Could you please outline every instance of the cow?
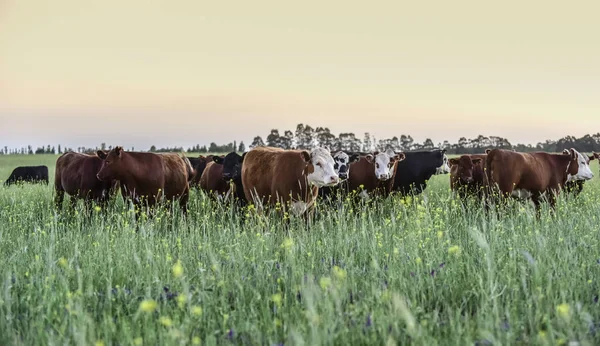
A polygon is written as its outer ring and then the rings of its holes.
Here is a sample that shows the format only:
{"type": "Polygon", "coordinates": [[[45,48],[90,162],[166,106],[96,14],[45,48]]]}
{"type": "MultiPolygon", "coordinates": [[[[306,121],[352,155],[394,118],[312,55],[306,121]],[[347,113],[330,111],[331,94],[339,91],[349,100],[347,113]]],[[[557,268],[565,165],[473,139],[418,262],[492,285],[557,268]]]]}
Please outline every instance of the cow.
{"type": "Polygon", "coordinates": [[[543,152],[525,153],[520,153],[507,150],[495,149],[489,152],[486,162],[486,173],[491,186],[499,193],[501,198],[507,198],[511,196],[529,199],[533,201],[539,216],[540,205],[542,197],[545,193],[551,206],[555,208],[556,196],[560,190],[567,182],[579,180],[588,180],[593,177],[588,158],[571,148],[568,154],[552,154],[543,152]]]}
{"type": "Polygon", "coordinates": [[[14,169],[11,174],[8,178],[4,183],[5,186],[9,186],[16,183],[20,182],[41,183],[48,184],[49,180],[48,167],[43,165],[41,166],[20,166],[14,169]]]}
{"type": "Polygon", "coordinates": [[[162,154],[139,152],[129,152],[118,146],[108,152],[98,151],[97,156],[103,160],[101,167],[97,175],[98,179],[102,181],[118,180],[121,185],[122,193],[133,201],[135,207],[139,208],[145,204],[149,209],[153,209],[163,198],[169,201],[178,200],[184,214],[187,214],[187,204],[189,196],[189,181],[194,170],[187,158],[171,153],[162,154]]]}
{"type": "Polygon", "coordinates": [[[105,207],[111,195],[116,189],[117,182],[112,180],[101,181],[96,177],[102,165],[102,160],[96,155],[83,154],[70,151],[63,154],[57,159],[56,164],[54,181],[55,189],[55,206],[61,211],[65,192],[70,195],[71,207],[74,209],[78,199],[83,199],[86,207],[90,212],[92,201],[101,205],[99,206],[105,207]]]}
{"type": "Polygon", "coordinates": [[[307,214],[312,212],[319,188],[326,186],[331,186],[339,183],[339,177],[335,171],[333,158],[327,148],[316,148],[310,151],[302,150],[286,150],[270,147],[257,147],[246,153],[242,167],[242,183],[246,200],[259,206],[264,205],[275,205],[280,202],[283,211],[289,210],[296,215],[307,214]]]}
{"type": "Polygon", "coordinates": [[[218,163],[214,161],[215,157],[213,157],[213,161],[208,162],[201,176],[199,185],[201,190],[205,192],[210,196],[220,198],[224,198],[229,190],[230,186],[229,182],[223,179],[223,165],[218,163]]]}
{"type": "Polygon", "coordinates": [[[428,180],[435,174],[445,174],[450,172],[450,168],[448,164],[448,159],[444,150],[405,152],[405,159],[397,164],[397,172],[393,186],[393,191],[397,191],[404,196],[411,194],[417,195],[423,192],[427,185],[428,180]]]}
{"type": "Polygon", "coordinates": [[[222,165],[222,180],[228,183],[228,187],[230,181],[233,182],[228,192],[229,194],[233,194],[242,207],[246,202],[241,175],[243,162],[246,153],[240,155],[235,152],[231,152],[224,157],[214,157],[213,161],[218,164],[222,165]]]}
{"type": "Polygon", "coordinates": [[[449,159],[450,168],[450,182],[451,190],[457,192],[462,199],[470,195],[474,195],[481,198],[484,197],[484,190],[488,185],[487,175],[485,173],[485,165],[487,157],[487,154],[475,154],[471,155],[463,155],[458,158],[449,159]]]}
{"type": "Polygon", "coordinates": [[[334,162],[334,170],[338,175],[340,179],[340,183],[335,186],[326,186],[319,189],[318,195],[325,200],[329,200],[336,193],[340,191],[347,190],[347,181],[351,164],[358,161],[361,155],[357,153],[347,153],[343,151],[333,152],[332,155],[334,162]]]}
{"type": "Polygon", "coordinates": [[[192,165],[194,167],[195,171],[190,182],[190,187],[198,188],[200,187],[200,183],[201,177],[208,163],[213,161],[213,155],[209,155],[205,156],[200,155],[199,157],[194,160],[195,164],[193,162],[192,165]]]}
{"type": "Polygon", "coordinates": [[[348,179],[348,187],[349,191],[355,191],[360,193],[363,198],[368,198],[368,194],[372,193],[383,196],[388,196],[392,190],[397,169],[398,163],[405,159],[405,153],[395,153],[392,149],[388,149],[384,152],[376,152],[365,156],[361,156],[357,162],[353,163],[348,179]]]}
{"type": "MultiPolygon", "coordinates": [[[[575,181],[570,181],[565,184],[564,189],[566,192],[571,193],[575,196],[579,195],[582,191],[585,180],[573,180],[575,181]]],[[[588,156],[589,161],[588,162],[593,160],[597,158],[597,154],[593,153],[592,155],[588,156]]],[[[569,153],[569,149],[564,149],[562,154],[567,154],[569,153]]]]}

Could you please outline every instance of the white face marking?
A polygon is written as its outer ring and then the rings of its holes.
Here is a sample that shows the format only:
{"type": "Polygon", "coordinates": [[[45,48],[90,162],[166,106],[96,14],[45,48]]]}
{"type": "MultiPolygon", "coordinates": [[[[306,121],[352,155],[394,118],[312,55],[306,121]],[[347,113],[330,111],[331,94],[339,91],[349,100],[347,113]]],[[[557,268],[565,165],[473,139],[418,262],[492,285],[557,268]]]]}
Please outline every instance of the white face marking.
{"type": "Polygon", "coordinates": [[[299,216],[305,213],[307,209],[308,205],[307,203],[300,201],[296,201],[291,203],[291,211],[293,215],[298,216],[299,216]]]}
{"type": "Polygon", "coordinates": [[[335,185],[339,183],[339,177],[334,168],[334,161],[329,151],[323,148],[314,148],[310,154],[312,164],[314,168],[313,173],[308,174],[307,178],[309,183],[318,187],[329,186],[335,185]]]}
{"type": "Polygon", "coordinates": [[[436,169],[436,173],[434,174],[445,174],[450,173],[450,168],[446,154],[443,154],[443,162],[441,166],[436,169]]]}
{"type": "Polygon", "coordinates": [[[527,199],[531,198],[532,194],[530,191],[522,189],[514,189],[511,195],[514,197],[522,199],[527,199]]]}
{"type": "Polygon", "coordinates": [[[575,151],[577,155],[578,168],[578,172],[576,175],[572,175],[568,174],[567,178],[567,182],[571,181],[584,180],[588,180],[593,178],[593,173],[589,165],[589,160],[583,155],[579,152],[575,151]]]}
{"type": "Polygon", "coordinates": [[[396,156],[395,152],[389,148],[386,152],[378,153],[375,159],[375,174],[378,180],[385,181],[391,179],[393,173],[392,169],[394,165],[391,159],[396,156]]]}

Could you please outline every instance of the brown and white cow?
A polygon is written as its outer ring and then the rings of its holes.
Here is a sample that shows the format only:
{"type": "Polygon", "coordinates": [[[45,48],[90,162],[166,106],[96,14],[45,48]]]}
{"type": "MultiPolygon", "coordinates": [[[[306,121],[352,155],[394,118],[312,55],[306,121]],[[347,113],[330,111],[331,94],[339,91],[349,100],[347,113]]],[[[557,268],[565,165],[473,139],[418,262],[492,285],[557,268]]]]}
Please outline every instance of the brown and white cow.
{"type": "Polygon", "coordinates": [[[384,196],[388,196],[392,190],[397,169],[397,163],[405,159],[405,153],[395,153],[391,148],[383,152],[377,152],[360,157],[358,161],[352,164],[348,180],[348,187],[349,191],[358,191],[362,189],[360,193],[362,198],[368,198],[368,193],[373,193],[384,196]]]}
{"type": "Polygon", "coordinates": [[[55,171],[55,201],[56,207],[60,210],[62,207],[65,192],[71,196],[71,205],[73,209],[78,199],[83,199],[88,210],[91,211],[91,204],[93,200],[98,203],[104,207],[115,189],[118,182],[109,180],[101,181],[96,177],[102,165],[102,160],[97,156],[78,153],[70,151],[61,155],[57,160],[55,171]]]}
{"type": "Polygon", "coordinates": [[[458,158],[453,158],[449,160],[450,166],[450,182],[451,190],[457,192],[459,196],[463,198],[469,195],[474,195],[480,197],[484,197],[484,190],[488,183],[487,175],[485,173],[485,167],[487,156],[487,154],[475,154],[471,155],[463,155],[458,158]]]}
{"type": "MultiPolygon", "coordinates": [[[[576,196],[580,194],[582,192],[584,183],[585,183],[585,180],[574,180],[567,182],[564,186],[564,190],[576,196]]],[[[596,154],[591,154],[593,155],[588,156],[588,163],[595,159],[596,159],[596,154]]],[[[569,150],[568,149],[564,149],[562,154],[569,154],[569,150]]]]}
{"type": "Polygon", "coordinates": [[[592,179],[593,175],[590,169],[588,158],[571,148],[568,154],[552,154],[543,152],[527,153],[520,153],[507,150],[495,149],[489,152],[486,164],[487,173],[490,183],[497,188],[503,197],[513,196],[523,198],[531,198],[538,211],[542,195],[546,194],[551,206],[555,207],[556,195],[567,182],[571,181],[592,179]]]}
{"type": "Polygon", "coordinates": [[[136,207],[140,207],[143,203],[152,208],[163,199],[170,201],[178,199],[183,212],[187,214],[187,204],[189,196],[189,181],[194,171],[188,159],[172,153],[159,154],[142,152],[128,152],[119,146],[106,153],[98,150],[97,155],[103,160],[102,165],[97,175],[98,179],[102,181],[118,180],[121,185],[122,192],[131,199],[136,207]]]}
{"type": "Polygon", "coordinates": [[[269,147],[257,147],[246,153],[242,164],[242,182],[245,196],[248,202],[260,205],[281,203],[284,209],[290,208],[293,214],[299,215],[311,210],[318,193],[318,188],[326,186],[332,186],[339,183],[339,178],[334,169],[334,161],[328,149],[324,148],[316,148],[311,151],[301,150],[286,150],[269,147]]]}

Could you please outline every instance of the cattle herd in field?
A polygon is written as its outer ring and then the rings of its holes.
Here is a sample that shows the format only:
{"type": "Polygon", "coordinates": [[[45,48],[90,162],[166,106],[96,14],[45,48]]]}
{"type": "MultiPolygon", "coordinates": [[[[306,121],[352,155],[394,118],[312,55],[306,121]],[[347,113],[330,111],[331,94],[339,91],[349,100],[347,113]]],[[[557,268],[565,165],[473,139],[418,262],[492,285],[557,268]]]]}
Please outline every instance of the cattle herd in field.
{"type": "MultiPolygon", "coordinates": [[[[408,152],[396,152],[390,149],[372,153],[336,151],[332,152],[326,148],[317,148],[310,150],[286,150],[269,147],[258,147],[240,155],[236,151],[223,156],[212,155],[190,158],[174,153],[153,153],[125,151],[119,146],[107,152],[100,150],[95,155],[67,152],[57,159],[55,177],[55,201],[58,208],[62,208],[64,193],[70,194],[72,206],[79,199],[83,199],[89,207],[93,201],[104,207],[111,195],[120,190],[124,199],[132,202],[135,206],[152,208],[162,200],[177,201],[186,214],[190,188],[199,188],[215,198],[227,201],[234,201],[240,205],[253,204],[258,207],[279,204],[280,208],[297,215],[304,214],[311,209],[318,198],[328,201],[334,196],[351,194],[358,199],[367,199],[376,196],[386,197],[394,192],[404,196],[419,194],[426,188],[427,182],[433,175],[450,173],[450,188],[462,197],[472,196],[482,199],[503,199],[511,197],[530,199],[538,208],[544,196],[553,207],[558,193],[564,189],[580,193],[585,181],[594,178],[589,165],[591,160],[600,159],[600,154],[584,155],[572,148],[559,154],[542,152],[522,153],[499,149],[487,150],[485,154],[465,155],[448,160],[444,150],[408,152]]],[[[19,180],[49,183],[47,166],[17,167],[4,184],[9,185],[19,180]]]]}

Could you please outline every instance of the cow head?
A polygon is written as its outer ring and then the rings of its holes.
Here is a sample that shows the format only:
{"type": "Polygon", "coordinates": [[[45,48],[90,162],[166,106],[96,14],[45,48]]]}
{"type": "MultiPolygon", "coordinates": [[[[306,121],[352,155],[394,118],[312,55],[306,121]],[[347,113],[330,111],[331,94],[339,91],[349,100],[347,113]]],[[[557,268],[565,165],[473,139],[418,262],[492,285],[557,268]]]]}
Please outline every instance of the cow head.
{"type": "Polygon", "coordinates": [[[441,166],[437,167],[435,175],[436,174],[448,174],[450,171],[450,167],[448,163],[448,158],[445,153],[447,151],[444,149],[440,151],[439,152],[441,156],[441,162],[442,162],[441,166]]]}
{"type": "Polygon", "coordinates": [[[342,151],[340,151],[333,154],[334,165],[334,169],[338,175],[341,180],[346,180],[349,175],[350,164],[359,160],[360,156],[356,153],[349,155],[342,151]]]}
{"type": "Polygon", "coordinates": [[[593,174],[589,165],[590,159],[577,151],[573,148],[569,150],[565,149],[563,152],[564,155],[570,155],[570,161],[567,167],[567,182],[571,181],[584,180],[588,180],[593,178],[593,174]]]}
{"type": "Polygon", "coordinates": [[[468,155],[463,155],[459,158],[454,158],[449,160],[452,167],[456,167],[456,174],[461,184],[468,184],[473,182],[473,170],[475,166],[481,164],[482,160],[481,158],[477,158],[473,159],[468,155]]]}
{"type": "Polygon", "coordinates": [[[223,171],[222,176],[225,181],[241,179],[241,173],[243,160],[245,153],[241,156],[235,152],[231,152],[223,158],[216,156],[213,157],[213,161],[218,164],[223,164],[223,171]]]}
{"type": "Polygon", "coordinates": [[[309,152],[305,150],[300,152],[301,157],[308,164],[307,177],[309,183],[318,187],[329,186],[335,185],[339,183],[339,177],[334,168],[334,160],[327,148],[316,148],[309,152]]]}
{"type": "Polygon", "coordinates": [[[97,178],[102,181],[106,181],[116,179],[121,173],[122,165],[123,147],[117,146],[111,150],[107,153],[101,150],[97,151],[97,156],[103,160],[101,167],[97,174],[97,178]]]}
{"type": "Polygon", "coordinates": [[[396,163],[401,161],[405,159],[405,153],[395,153],[392,149],[388,149],[383,153],[375,152],[373,154],[369,154],[365,157],[368,162],[374,164],[375,168],[375,174],[378,180],[383,181],[388,180],[392,178],[395,170],[396,163]]]}

